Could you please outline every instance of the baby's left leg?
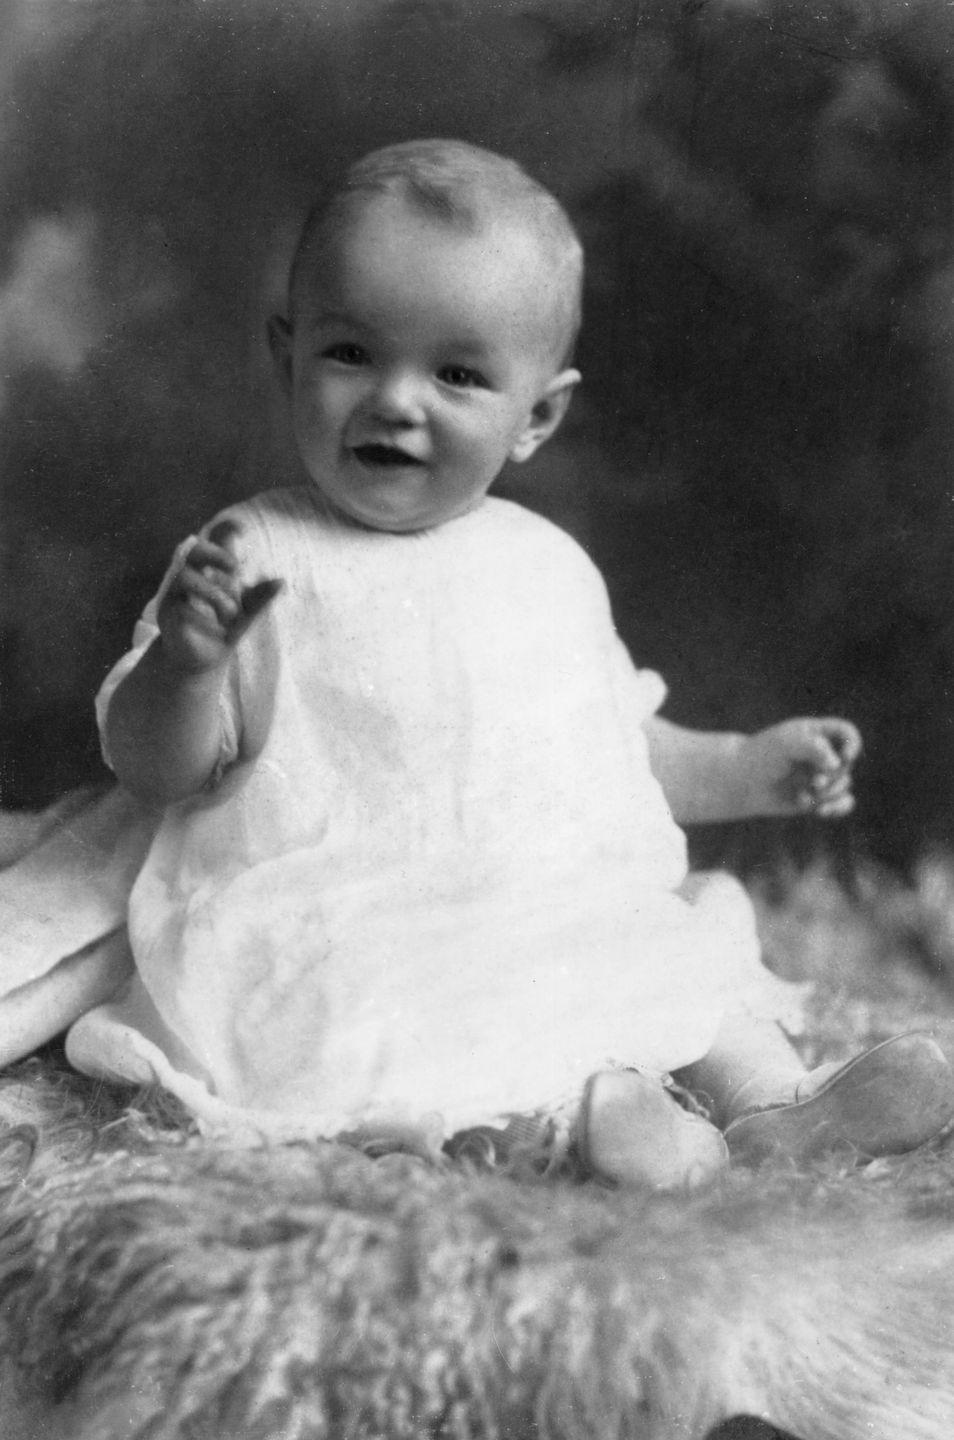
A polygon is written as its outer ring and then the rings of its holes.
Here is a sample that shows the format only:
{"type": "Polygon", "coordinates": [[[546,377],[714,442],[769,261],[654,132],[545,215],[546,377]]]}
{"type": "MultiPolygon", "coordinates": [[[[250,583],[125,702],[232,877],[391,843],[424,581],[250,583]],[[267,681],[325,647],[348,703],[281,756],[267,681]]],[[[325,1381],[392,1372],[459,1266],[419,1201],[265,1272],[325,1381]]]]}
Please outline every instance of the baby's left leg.
{"type": "Polygon", "coordinates": [[[745,1015],[731,1015],[723,1020],[710,1050],[698,1061],[674,1073],[674,1078],[696,1095],[707,1108],[713,1123],[723,1130],[743,1112],[794,1101],[799,1083],[809,1074],[800,1057],[777,1024],[745,1015]]]}
{"type": "Polygon", "coordinates": [[[725,1020],[708,1055],[678,1073],[680,1081],[703,1096],[721,1128],[733,1158],[752,1165],[774,1155],[800,1162],[841,1149],[865,1158],[910,1152],[939,1135],[954,1119],[954,1072],[936,1042],[924,1033],[902,1034],[875,1046],[844,1064],[836,1062],[808,1071],[777,1026],[743,1017],[725,1020]]]}

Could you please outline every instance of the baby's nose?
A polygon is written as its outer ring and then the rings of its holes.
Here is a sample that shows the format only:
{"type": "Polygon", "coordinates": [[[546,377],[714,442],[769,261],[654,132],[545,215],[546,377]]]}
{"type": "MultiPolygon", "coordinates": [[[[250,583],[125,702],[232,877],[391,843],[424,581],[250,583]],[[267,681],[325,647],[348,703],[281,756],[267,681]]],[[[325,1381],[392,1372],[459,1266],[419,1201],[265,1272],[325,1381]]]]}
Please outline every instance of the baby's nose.
{"type": "Polygon", "coordinates": [[[390,423],[407,424],[421,423],[424,418],[423,392],[421,383],[417,377],[406,372],[390,372],[381,376],[372,396],[372,406],[377,417],[390,423]]]}

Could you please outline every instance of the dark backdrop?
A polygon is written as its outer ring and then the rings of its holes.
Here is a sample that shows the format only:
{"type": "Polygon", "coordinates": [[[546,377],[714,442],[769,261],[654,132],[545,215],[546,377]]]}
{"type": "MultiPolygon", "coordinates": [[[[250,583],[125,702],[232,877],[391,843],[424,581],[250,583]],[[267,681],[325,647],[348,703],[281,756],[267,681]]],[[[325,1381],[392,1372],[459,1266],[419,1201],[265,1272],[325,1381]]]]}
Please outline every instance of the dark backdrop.
{"type": "MultiPolygon", "coordinates": [[[[859,815],[838,842],[904,863],[932,842],[954,842],[952,381],[951,127],[954,116],[954,13],[946,0],[685,0],[324,0],[0,0],[0,499],[0,801],[34,806],[101,772],[91,718],[91,698],[176,542],[225,501],[287,477],[293,468],[267,371],[263,319],[278,304],[297,219],[320,178],[370,146],[425,132],[459,135],[517,155],[566,201],[589,252],[586,322],[579,353],[586,383],[562,439],[503,485],[573,530],[605,569],[625,638],[671,681],[670,715],[686,724],[755,727],[796,711],[848,713],[867,735],[859,815]]],[[[734,853],[815,842],[806,829],[776,826],[710,840],[734,853]]]]}

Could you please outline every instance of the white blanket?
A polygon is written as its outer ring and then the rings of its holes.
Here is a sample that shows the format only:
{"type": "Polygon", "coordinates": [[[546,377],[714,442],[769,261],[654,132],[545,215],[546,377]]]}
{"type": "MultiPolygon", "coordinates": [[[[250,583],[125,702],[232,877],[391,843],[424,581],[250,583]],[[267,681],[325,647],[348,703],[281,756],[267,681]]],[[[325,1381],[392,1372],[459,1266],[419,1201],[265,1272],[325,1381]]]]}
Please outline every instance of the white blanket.
{"type": "Polygon", "coordinates": [[[75,791],[41,814],[0,814],[0,934],[0,1067],[23,1057],[67,1027],[76,1018],[109,997],[128,976],[132,967],[125,930],[128,896],[154,834],[156,818],[124,792],[115,787],[105,792],[75,791]]]}

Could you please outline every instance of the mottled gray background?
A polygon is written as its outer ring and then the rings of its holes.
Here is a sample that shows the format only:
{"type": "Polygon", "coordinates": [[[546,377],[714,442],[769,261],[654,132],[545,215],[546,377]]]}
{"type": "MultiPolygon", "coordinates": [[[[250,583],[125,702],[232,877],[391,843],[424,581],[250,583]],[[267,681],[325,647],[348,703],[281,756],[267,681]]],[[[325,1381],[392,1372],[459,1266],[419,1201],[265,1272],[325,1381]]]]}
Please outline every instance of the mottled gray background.
{"type": "MultiPolygon", "coordinates": [[[[621,627],[638,657],[661,668],[671,683],[670,715],[689,724],[758,726],[795,711],[842,711],[861,723],[868,741],[859,815],[834,846],[908,861],[929,843],[954,841],[954,485],[952,481],[952,120],[954,116],[954,12],[946,0],[685,0],[229,0],[0,0],[0,483],[2,494],[0,800],[35,805],[100,772],[90,700],[177,540],[224,502],[287,476],[292,468],[266,366],[263,319],[279,302],[297,218],[320,179],[371,145],[426,132],[461,136],[516,154],[567,202],[590,252],[587,315],[579,356],[586,383],[560,443],[507,482],[509,490],[572,528],[607,572],[621,627]]],[[[816,843],[807,825],[720,832],[705,844],[739,860],[816,843]]]]}

